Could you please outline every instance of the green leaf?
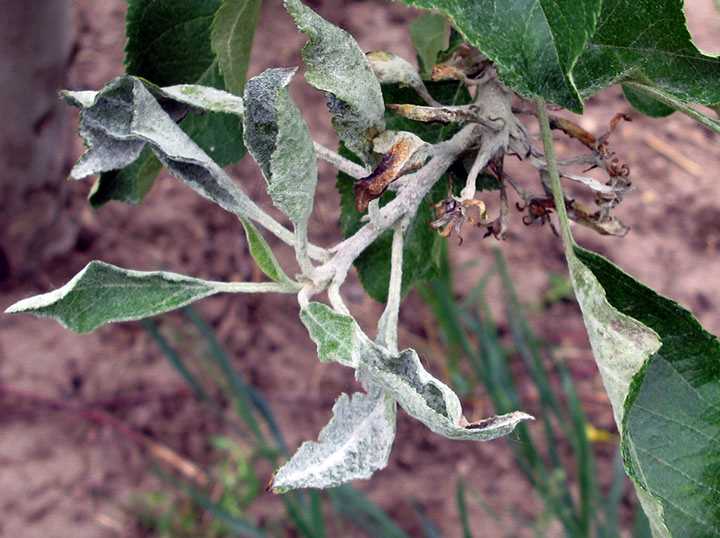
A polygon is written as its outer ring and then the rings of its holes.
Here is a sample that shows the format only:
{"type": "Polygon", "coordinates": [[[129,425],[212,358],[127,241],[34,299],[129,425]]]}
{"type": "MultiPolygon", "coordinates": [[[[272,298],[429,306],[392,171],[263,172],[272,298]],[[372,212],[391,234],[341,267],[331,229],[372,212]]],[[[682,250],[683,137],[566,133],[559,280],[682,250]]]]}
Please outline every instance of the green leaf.
{"type": "Polygon", "coordinates": [[[618,81],[631,80],[657,87],[682,101],[710,105],[720,102],[720,61],[718,57],[703,54],[694,44],[687,27],[682,0],[669,0],[646,2],[639,2],[632,0],[605,0],[597,25],[597,30],[588,43],[573,72],[577,85],[583,96],[588,96],[618,81]]]}
{"type": "Polygon", "coordinates": [[[511,433],[518,424],[534,417],[518,411],[470,423],[463,416],[460,402],[456,394],[446,385],[427,372],[422,365],[416,352],[409,348],[396,355],[390,354],[387,350],[368,341],[358,368],[358,377],[378,386],[391,395],[406,412],[424,424],[432,431],[451,439],[462,440],[488,441],[511,433]]]}
{"type": "Polygon", "coordinates": [[[245,92],[244,136],[246,145],[261,169],[268,185],[268,191],[275,205],[287,215],[297,228],[304,230],[313,207],[314,194],[317,181],[317,163],[313,143],[307,126],[298,109],[289,96],[287,87],[296,69],[273,68],[249,80],[245,92]]]}
{"type": "MultiPolygon", "coordinates": [[[[407,294],[416,283],[433,278],[437,273],[437,253],[443,240],[428,224],[434,219],[431,205],[446,197],[448,193],[448,179],[441,179],[420,206],[406,233],[403,251],[404,255],[402,293],[407,294]]],[[[354,263],[364,288],[373,299],[384,303],[387,299],[390,274],[390,256],[392,241],[392,231],[387,231],[368,247],[354,263]]],[[[388,111],[385,117],[388,129],[413,132],[429,143],[439,142],[457,132],[458,126],[442,126],[408,120],[388,111]]],[[[352,236],[362,225],[362,214],[356,210],[353,188],[354,179],[340,172],[336,186],[341,196],[341,226],[344,237],[352,236]]],[[[462,85],[454,82],[437,83],[427,83],[428,88],[435,98],[444,104],[465,104],[471,99],[462,85]]],[[[422,102],[414,90],[396,85],[383,85],[384,98],[387,103],[405,103],[418,104],[422,102]]],[[[394,193],[385,193],[380,200],[381,207],[394,198],[394,193]]],[[[352,160],[353,156],[346,148],[341,148],[341,153],[352,160]]]]}
{"type": "Polygon", "coordinates": [[[338,313],[323,303],[312,302],[300,311],[300,319],[306,327],[312,340],[316,343],[319,359],[324,362],[335,361],[350,367],[357,367],[359,360],[359,340],[363,337],[352,317],[338,313]]]}
{"type": "Polygon", "coordinates": [[[333,418],[320,433],[317,442],[304,442],[288,463],[280,468],[274,476],[272,484],[273,490],[277,493],[299,488],[331,488],[352,480],[369,478],[374,472],[386,466],[395,436],[396,408],[395,402],[379,389],[372,387],[368,394],[356,392],[351,398],[342,393],[333,407],[333,418]]]}
{"type": "Polygon", "coordinates": [[[239,218],[244,229],[250,253],[253,258],[262,272],[272,280],[276,282],[285,283],[293,283],[292,279],[287,275],[279,263],[270,247],[262,235],[252,223],[249,219],[239,218]]]}
{"type": "Polygon", "coordinates": [[[574,82],[572,72],[575,63],[585,48],[589,38],[593,35],[603,0],[515,0],[499,4],[494,0],[403,0],[408,4],[424,8],[437,10],[449,17],[454,27],[460,31],[468,41],[494,62],[503,81],[516,91],[526,96],[541,96],[572,111],[582,112],[582,101],[574,82]]]}
{"type": "MultiPolygon", "coordinates": [[[[575,246],[574,253],[602,288],[608,305],[618,313],[631,319],[654,337],[653,352],[632,377],[622,404],[622,447],[626,470],[638,488],[642,489],[661,509],[648,514],[652,525],[656,529],[668,528],[669,536],[720,536],[720,412],[720,341],[713,335],[705,331],[692,314],[675,302],[660,295],[638,282],[601,256],[575,246]]],[[[605,378],[606,386],[610,375],[622,375],[623,364],[616,355],[605,378]]],[[[602,345],[600,338],[596,335],[594,347],[602,345]]]]}
{"type": "Polygon", "coordinates": [[[717,441],[720,433],[720,340],[705,331],[691,314],[679,305],[641,284],[601,256],[579,247],[574,243],[565,211],[547,114],[541,101],[538,108],[546,155],[573,285],[583,316],[595,358],[611,403],[621,437],[621,445],[626,472],[632,480],[655,537],[688,536],[720,536],[720,452],[717,441]]]}
{"type": "MultiPolygon", "coordinates": [[[[127,18],[126,70],[128,74],[142,77],[156,84],[168,86],[183,83],[196,83],[224,89],[224,81],[220,73],[217,60],[211,48],[211,24],[220,5],[220,0],[129,0],[127,18]]],[[[201,115],[191,114],[180,121],[181,128],[222,167],[239,161],[244,155],[241,127],[238,119],[225,113],[210,112],[201,115]]],[[[90,195],[90,202],[95,208],[113,200],[136,204],[140,202],[151,188],[162,166],[150,151],[144,151],[134,163],[126,168],[102,173],[95,184],[90,195]]]]}
{"type": "Polygon", "coordinates": [[[211,47],[211,28],[213,19],[221,3],[220,0],[129,0],[126,21],[127,42],[125,49],[125,65],[128,74],[140,76],[160,86],[168,86],[180,83],[193,83],[202,79],[217,61],[211,47]]]}
{"type": "Polygon", "coordinates": [[[134,162],[147,145],[172,174],[185,182],[198,193],[238,216],[257,218],[261,211],[215,162],[184,133],[173,120],[169,113],[183,113],[189,107],[211,106],[238,112],[242,110],[241,98],[211,88],[180,86],[162,90],[151,85],[147,87],[139,78],[125,76],[114,80],[100,92],[66,92],[65,96],[71,103],[81,107],[80,131],[88,149],[72,169],[71,176],[78,179],[101,172],[120,169],[134,162]],[[163,109],[160,102],[168,109],[163,109]]]}
{"type": "Polygon", "coordinates": [[[297,0],[285,0],[284,4],[300,30],[308,36],[309,40],[301,52],[306,66],[305,81],[328,94],[328,105],[333,117],[333,124],[340,138],[348,148],[367,161],[371,151],[371,140],[384,129],[383,115],[384,107],[380,85],[372,71],[367,59],[354,39],[350,34],[328,22],[297,0]]]}
{"type": "Polygon", "coordinates": [[[622,87],[625,98],[632,106],[636,110],[650,117],[658,118],[665,117],[675,112],[675,109],[635,90],[631,86],[624,84],[622,87]]]}
{"type": "MultiPolygon", "coordinates": [[[[676,97],[661,89],[634,82],[627,82],[623,85],[628,87],[649,99],[654,100],[673,109],[681,112],[707,128],[715,132],[720,134],[720,121],[705,114],[676,97]]],[[[718,105],[712,105],[711,108],[718,109],[718,105]]]]}
{"type": "Polygon", "coordinates": [[[281,291],[281,286],[251,283],[228,283],[207,281],[168,272],[143,272],[124,269],[104,262],[92,261],[63,287],[47,293],[19,301],[7,309],[5,313],[30,313],[37,316],[54,318],[65,327],[80,333],[89,332],[106,323],[141,319],[179,308],[197,300],[222,292],[244,292],[281,291]]]}
{"type": "Polygon", "coordinates": [[[429,79],[433,68],[436,63],[440,52],[446,50],[449,46],[450,26],[446,18],[440,15],[433,13],[424,13],[411,22],[409,30],[411,38],[419,59],[423,78],[429,79]]]}
{"type": "Polygon", "coordinates": [[[234,94],[241,95],[244,89],[254,34],[259,17],[261,0],[223,0],[213,19],[211,37],[211,47],[217,57],[219,67],[225,81],[225,89],[234,94]]]}

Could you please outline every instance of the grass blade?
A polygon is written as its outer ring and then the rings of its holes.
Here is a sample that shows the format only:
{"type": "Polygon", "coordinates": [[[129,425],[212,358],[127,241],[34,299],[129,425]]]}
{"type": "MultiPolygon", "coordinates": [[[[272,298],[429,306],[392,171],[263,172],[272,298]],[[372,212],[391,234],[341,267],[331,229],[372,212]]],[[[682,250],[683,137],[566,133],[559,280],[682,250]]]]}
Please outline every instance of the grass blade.
{"type": "Polygon", "coordinates": [[[156,322],[151,319],[145,319],[140,322],[142,327],[152,338],[170,364],[171,364],[190,387],[198,400],[205,401],[209,400],[208,395],[203,388],[201,383],[187,367],[181,357],[164,336],[161,334],[156,322]]]}
{"type": "Polygon", "coordinates": [[[463,538],[473,538],[471,527],[467,510],[465,487],[464,481],[460,479],[457,484],[456,491],[456,502],[458,509],[458,513],[461,521],[463,532],[463,538]]]}
{"type": "Polygon", "coordinates": [[[284,437],[281,432],[268,403],[260,393],[244,381],[233,366],[229,357],[219,342],[212,328],[199,315],[195,309],[189,307],[183,309],[183,313],[191,322],[205,339],[211,356],[229,384],[239,414],[245,420],[262,443],[266,444],[262,433],[249,407],[250,402],[266,423],[274,439],[278,449],[285,454],[289,453],[284,437]]]}
{"type": "Polygon", "coordinates": [[[335,511],[342,517],[367,533],[370,537],[395,538],[409,538],[407,534],[395,524],[387,514],[361,492],[349,486],[342,486],[328,491],[335,511]]]}

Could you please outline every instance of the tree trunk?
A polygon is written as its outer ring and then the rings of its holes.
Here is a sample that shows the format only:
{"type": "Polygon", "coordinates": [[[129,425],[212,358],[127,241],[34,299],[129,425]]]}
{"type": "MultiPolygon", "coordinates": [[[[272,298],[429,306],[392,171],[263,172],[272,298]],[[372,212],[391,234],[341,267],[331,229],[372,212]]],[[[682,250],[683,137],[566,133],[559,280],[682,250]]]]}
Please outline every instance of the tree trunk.
{"type": "MultiPolygon", "coordinates": [[[[58,92],[64,85],[73,42],[72,0],[0,0],[0,116],[2,123],[0,130],[0,246],[0,283],[12,273],[19,274],[31,269],[43,256],[35,247],[39,232],[53,225],[60,208],[59,198],[69,150],[67,112],[58,99],[58,92]]],[[[43,241],[42,251],[49,241],[43,241]]]]}

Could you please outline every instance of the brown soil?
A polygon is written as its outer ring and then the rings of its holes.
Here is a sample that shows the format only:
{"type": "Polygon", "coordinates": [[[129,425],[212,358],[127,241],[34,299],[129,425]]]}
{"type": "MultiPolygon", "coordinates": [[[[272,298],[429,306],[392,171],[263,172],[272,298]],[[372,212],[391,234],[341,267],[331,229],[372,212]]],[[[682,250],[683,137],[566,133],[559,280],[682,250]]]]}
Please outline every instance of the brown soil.
{"type": "MultiPolygon", "coordinates": [[[[148,459],[124,427],[162,444],[204,468],[209,462],[208,438],[222,427],[218,420],[199,410],[181,381],[137,324],[112,325],[87,336],[77,336],[46,320],[0,316],[0,401],[2,405],[0,448],[0,536],[31,538],[49,536],[80,538],[134,536],[126,509],[135,492],[161,487],[148,467],[148,459]],[[102,409],[102,416],[87,417],[73,409],[102,409]]],[[[715,177],[720,157],[713,149],[718,138],[677,113],[666,121],[638,117],[621,128],[614,139],[615,148],[631,166],[636,187],[618,212],[633,231],[624,239],[606,238],[578,228],[578,241],[606,255],[648,284],[691,308],[709,330],[719,333],[720,261],[720,185],[715,177]]],[[[63,217],[74,224],[74,246],[29,277],[9,281],[0,294],[0,306],[62,284],[93,258],[139,269],[167,269],[212,279],[257,279],[236,220],[165,176],[140,207],[112,205],[94,213],[84,200],[91,183],[68,183],[63,217]]],[[[448,536],[460,536],[454,497],[456,478],[460,476],[494,508],[509,515],[500,524],[471,500],[470,514],[478,536],[499,536],[505,524],[519,536],[518,521],[531,521],[542,507],[514,467],[505,441],[474,445],[444,440],[401,414],[391,465],[368,482],[358,484],[414,537],[420,532],[412,501],[417,499],[448,536]]],[[[335,396],[356,389],[351,372],[337,366],[319,364],[291,298],[270,296],[241,298],[216,297],[202,302],[198,307],[216,329],[242,374],[266,394],[292,447],[315,435],[327,420],[335,396]]],[[[72,88],[95,88],[122,72],[124,0],[75,1],[79,52],[68,77],[72,88]]],[[[570,364],[588,413],[596,427],[614,430],[611,415],[591,355],[576,305],[559,302],[534,317],[535,327],[570,364]]],[[[393,2],[311,1],[323,15],[351,31],[365,50],[385,49],[413,58],[406,27],[414,12],[393,2]]],[[[548,286],[548,272],[564,273],[561,248],[548,228],[524,228],[516,218],[509,239],[500,245],[510,263],[523,301],[535,305],[548,286]]],[[[251,75],[271,66],[298,65],[302,41],[277,1],[265,3],[252,61],[251,75]]],[[[326,246],[338,241],[338,201],[332,169],[321,165],[319,196],[312,224],[313,241],[326,246]]],[[[457,292],[462,296],[490,266],[495,243],[467,233],[464,245],[451,247],[456,266],[476,263],[458,271],[457,292]]],[[[688,0],[691,29],[704,50],[720,50],[720,20],[710,0],[688,0]]],[[[321,94],[298,82],[292,90],[318,140],[331,146],[334,141],[321,94]]],[[[426,350],[436,349],[424,339],[431,319],[417,296],[411,296],[402,316],[402,343],[426,350]]],[[[580,123],[589,130],[601,132],[615,113],[629,110],[619,93],[613,89],[593,99],[580,123]]],[[[365,297],[355,278],[347,286],[346,297],[364,326],[371,327],[381,307],[365,297]]],[[[247,158],[232,171],[256,199],[267,201],[257,169],[247,158]]],[[[267,492],[254,509],[267,516],[280,506],[267,492]]],[[[437,352],[425,358],[430,370],[443,374],[443,358],[437,352]]],[[[491,411],[481,398],[466,403],[472,415],[491,411]]],[[[163,319],[163,327],[175,335],[184,331],[175,316],[163,319]]],[[[611,444],[598,444],[597,452],[605,462],[614,450],[611,444]]],[[[500,292],[491,289],[492,304],[500,311],[500,292]]],[[[281,261],[292,264],[290,252],[281,249],[281,261]]],[[[560,536],[559,529],[552,527],[546,536],[560,536]]],[[[261,480],[269,478],[270,469],[262,469],[261,480]]]]}

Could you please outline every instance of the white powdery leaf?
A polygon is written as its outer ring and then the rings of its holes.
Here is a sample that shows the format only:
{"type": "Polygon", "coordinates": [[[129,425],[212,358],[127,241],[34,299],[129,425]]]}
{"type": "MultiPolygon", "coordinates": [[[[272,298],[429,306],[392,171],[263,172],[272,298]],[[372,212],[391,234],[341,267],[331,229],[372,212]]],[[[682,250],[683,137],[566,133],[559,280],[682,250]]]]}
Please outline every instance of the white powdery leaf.
{"type": "Polygon", "coordinates": [[[352,397],[342,394],[333,406],[333,418],[320,433],[317,442],[304,442],[288,463],[277,470],[272,483],[273,491],[280,493],[297,488],[328,488],[337,486],[352,480],[369,478],[374,472],[386,466],[395,435],[396,415],[395,401],[376,387],[371,387],[369,393],[355,393],[352,397]]]}
{"type": "Polygon", "coordinates": [[[622,433],[624,405],[632,379],[640,370],[645,363],[661,346],[661,341],[655,332],[636,320],[617,311],[606,299],[606,292],[591,271],[575,256],[570,256],[568,261],[575,294],[581,309],[595,359],[611,404],[618,429],[622,433]]]}
{"type": "Polygon", "coordinates": [[[297,69],[273,68],[247,81],[245,89],[244,137],[246,146],[260,167],[268,185],[268,191],[275,205],[286,214],[297,228],[304,229],[313,207],[313,202],[317,179],[317,162],[313,143],[309,130],[298,109],[290,98],[287,87],[297,69]]]}
{"type": "Polygon", "coordinates": [[[346,146],[367,161],[371,148],[371,140],[384,129],[384,103],[379,82],[375,76],[366,57],[352,36],[345,31],[328,22],[298,0],[285,0],[284,4],[300,30],[308,36],[309,40],[303,49],[302,53],[306,68],[305,78],[308,83],[328,94],[328,106],[333,116],[333,124],[339,136],[346,146]]]}
{"type": "Polygon", "coordinates": [[[136,320],[172,310],[221,291],[214,283],[169,272],[143,272],[125,269],[102,262],[92,261],[63,287],[50,292],[22,300],[7,309],[5,313],[28,313],[42,317],[51,317],[67,328],[80,333],[89,332],[108,322],[136,320]]]}
{"type": "Polygon", "coordinates": [[[434,432],[451,439],[464,440],[488,441],[511,433],[518,424],[533,417],[525,413],[518,411],[473,422],[468,422],[463,415],[459,398],[450,388],[426,371],[422,365],[416,352],[411,349],[404,350],[397,355],[393,355],[383,348],[369,342],[358,366],[358,376],[380,387],[393,397],[406,412],[424,424],[434,432]]]}
{"type": "Polygon", "coordinates": [[[316,344],[319,358],[322,362],[334,361],[349,367],[356,368],[359,363],[361,352],[366,338],[352,317],[338,313],[323,303],[312,302],[300,311],[300,319],[306,327],[312,340],[316,344]]]}
{"type": "Polygon", "coordinates": [[[94,95],[84,92],[65,92],[65,97],[73,104],[81,108],[80,131],[88,148],[70,173],[73,178],[78,179],[103,172],[122,168],[133,163],[147,143],[169,171],[203,196],[215,202],[236,215],[255,218],[260,210],[214,161],[177,125],[176,121],[188,111],[188,107],[236,113],[242,113],[242,102],[240,98],[216,90],[184,85],[170,88],[166,91],[148,84],[135,77],[124,76],[115,79],[94,95]]]}
{"type": "Polygon", "coordinates": [[[383,51],[373,51],[366,54],[373,71],[378,80],[382,84],[399,84],[417,89],[423,87],[424,85],[418,72],[412,64],[403,58],[394,54],[383,51]]]}
{"type": "Polygon", "coordinates": [[[239,116],[244,115],[244,106],[242,98],[227,92],[210,87],[200,85],[188,84],[183,84],[161,88],[162,95],[201,110],[232,114],[239,116]]]}

